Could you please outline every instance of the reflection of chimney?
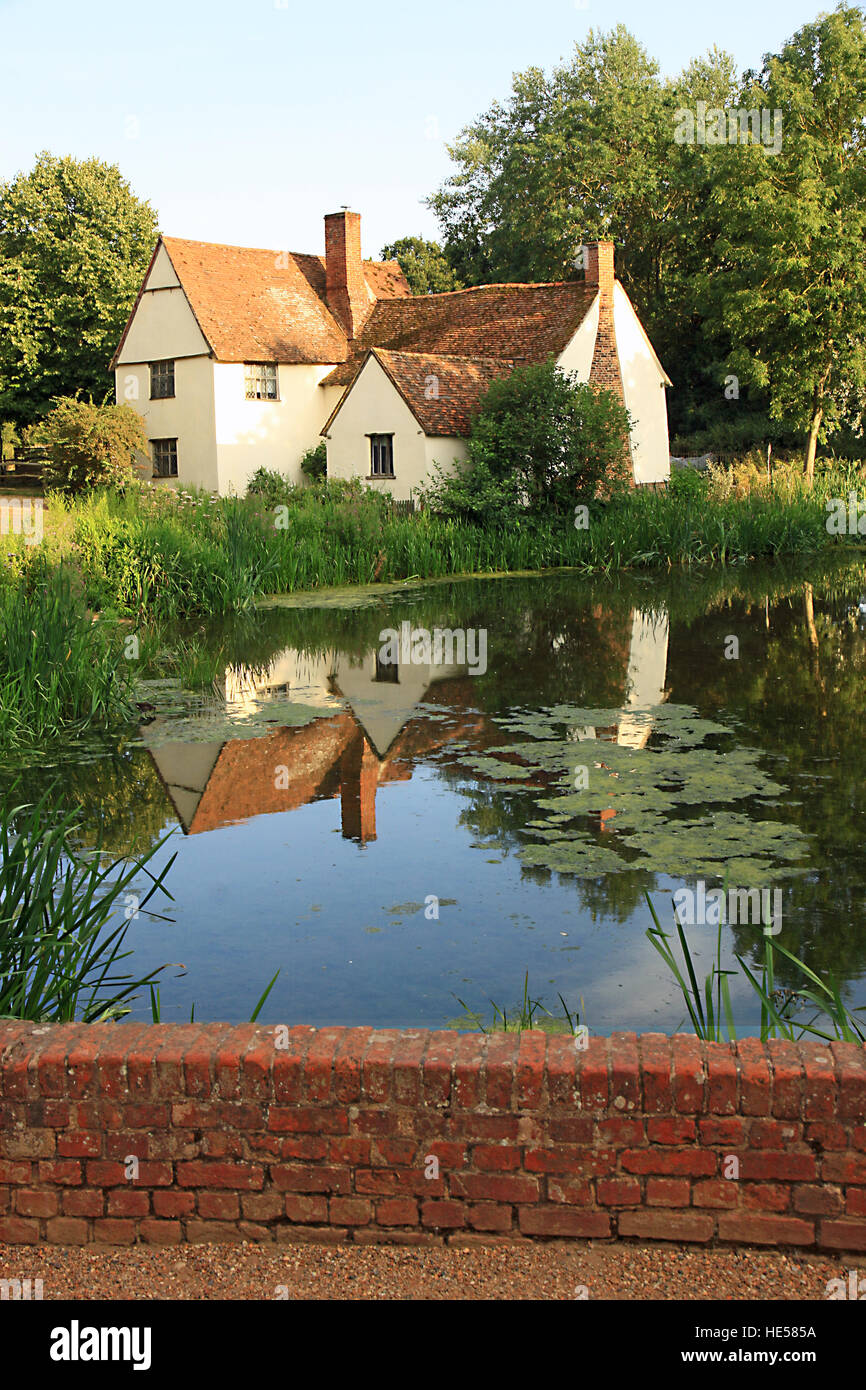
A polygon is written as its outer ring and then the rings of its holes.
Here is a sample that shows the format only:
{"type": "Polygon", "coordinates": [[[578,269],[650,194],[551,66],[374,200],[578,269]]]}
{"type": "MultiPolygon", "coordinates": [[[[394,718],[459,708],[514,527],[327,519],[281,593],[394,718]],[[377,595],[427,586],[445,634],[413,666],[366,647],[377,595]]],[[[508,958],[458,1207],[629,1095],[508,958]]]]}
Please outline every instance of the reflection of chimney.
{"type": "Polygon", "coordinates": [[[375,802],[379,771],[379,761],[366,738],[359,734],[344,752],[340,762],[341,790],[341,824],[343,837],[363,843],[376,839],[375,812],[375,802]]]}
{"type": "Polygon", "coordinates": [[[371,305],[364,276],[361,254],[360,214],[346,210],[325,216],[326,280],[326,295],[328,306],[350,339],[357,337],[361,326],[371,310],[371,305]]]}

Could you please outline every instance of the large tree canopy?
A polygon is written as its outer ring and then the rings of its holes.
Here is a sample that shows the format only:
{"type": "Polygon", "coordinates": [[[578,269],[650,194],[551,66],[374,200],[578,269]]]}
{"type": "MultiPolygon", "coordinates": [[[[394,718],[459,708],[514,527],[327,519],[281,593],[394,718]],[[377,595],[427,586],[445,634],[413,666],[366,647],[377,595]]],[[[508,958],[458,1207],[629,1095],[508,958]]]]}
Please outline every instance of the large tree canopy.
{"type": "Polygon", "coordinates": [[[398,261],[414,295],[446,292],[461,288],[461,284],[438,243],[415,236],[407,236],[385,246],[381,253],[383,259],[394,259],[398,261]]]}
{"type": "Polygon", "coordinates": [[[494,103],[448,147],[456,169],[429,201],[441,222],[444,254],[465,283],[575,278],[580,243],[604,237],[615,241],[617,273],[632,298],[675,385],[669,403],[673,432],[709,431],[732,448],[771,438],[791,442],[817,420],[816,386],[823,395],[819,428],[856,424],[863,333],[858,305],[866,263],[864,252],[863,92],[866,79],[863,13],[842,5],[799,32],[777,57],[766,58],[763,76],[738,75],[731,57],[715,48],[672,79],[662,79],[657,65],[622,24],[607,34],[591,30],[567,62],[548,75],[536,67],[515,76],[509,100],[494,103]],[[778,155],[756,144],[679,139],[682,110],[697,113],[701,104],[718,113],[765,107],[782,110],[784,139],[778,155]],[[737,389],[725,390],[730,375],[741,378],[737,389]]]}
{"type": "Polygon", "coordinates": [[[83,394],[101,400],[112,387],[108,366],[148,264],[158,233],[156,216],[149,204],[136,198],[117,167],[96,159],[80,160],[41,153],[32,171],[0,186],[0,416],[25,425],[44,415],[53,397],[83,394]]]}

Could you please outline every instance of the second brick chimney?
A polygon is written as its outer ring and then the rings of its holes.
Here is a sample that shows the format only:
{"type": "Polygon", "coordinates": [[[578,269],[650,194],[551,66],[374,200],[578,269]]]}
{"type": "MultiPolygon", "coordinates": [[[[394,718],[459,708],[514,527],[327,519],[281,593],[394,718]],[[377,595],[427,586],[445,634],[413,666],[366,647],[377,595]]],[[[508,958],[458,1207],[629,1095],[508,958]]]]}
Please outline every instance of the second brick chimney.
{"type": "Polygon", "coordinates": [[[354,339],[372,307],[363,272],[361,253],[360,214],[345,210],[325,216],[326,295],[328,306],[350,339],[354,339]]]}
{"type": "Polygon", "coordinates": [[[614,269],[614,243],[610,241],[601,241],[587,244],[584,249],[585,255],[585,283],[597,285],[604,300],[613,292],[615,274],[614,269]]]}

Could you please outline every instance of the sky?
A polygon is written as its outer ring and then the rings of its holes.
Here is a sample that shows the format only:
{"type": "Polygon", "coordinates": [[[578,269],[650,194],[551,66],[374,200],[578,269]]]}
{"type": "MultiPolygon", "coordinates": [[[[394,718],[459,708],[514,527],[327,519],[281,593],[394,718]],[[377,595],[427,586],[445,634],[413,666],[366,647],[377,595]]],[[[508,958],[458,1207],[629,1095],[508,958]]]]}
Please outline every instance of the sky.
{"type": "Polygon", "coordinates": [[[323,214],[348,205],[362,214],[363,255],[375,258],[385,243],[406,235],[437,236],[437,222],[423,202],[452,170],[446,145],[494,100],[507,100],[514,71],[557,66],[588,33],[624,24],[659,63],[663,74],[672,76],[715,45],[732,53],[740,69],[760,67],[764,52],[777,52],[794,31],[834,5],[812,0],[719,0],[715,4],[641,0],[407,0],[391,6],[364,0],[151,0],[137,6],[101,0],[0,0],[0,182],[30,168],[39,150],[117,163],[136,194],[152,203],[165,234],[223,243],[323,253],[323,214]]]}

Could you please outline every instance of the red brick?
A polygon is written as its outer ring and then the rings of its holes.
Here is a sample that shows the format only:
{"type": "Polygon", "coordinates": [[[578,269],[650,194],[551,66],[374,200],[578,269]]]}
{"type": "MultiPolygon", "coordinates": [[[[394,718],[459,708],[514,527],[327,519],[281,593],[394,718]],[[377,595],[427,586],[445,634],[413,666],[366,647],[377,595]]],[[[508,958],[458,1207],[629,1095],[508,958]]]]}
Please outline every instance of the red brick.
{"type": "Polygon", "coordinates": [[[584,1110],[607,1111],[610,1101],[609,1078],[609,1040],[605,1038],[590,1038],[586,1049],[578,1053],[578,1058],[581,1105],[584,1110]]]}
{"type": "Polygon", "coordinates": [[[547,1181],[547,1195],[550,1202],[586,1207],[593,1205],[593,1193],[590,1181],[569,1179],[564,1180],[551,1177],[547,1181]]]}
{"type": "Polygon", "coordinates": [[[670,1037],[660,1034],[644,1034],[638,1039],[641,1058],[641,1075],[643,1090],[643,1106],[646,1114],[667,1115],[673,1111],[673,1094],[671,1078],[672,1058],[670,1037]]]}
{"type": "Polygon", "coordinates": [[[664,1149],[658,1152],[651,1149],[639,1150],[626,1150],[621,1155],[622,1166],[627,1172],[648,1174],[669,1175],[710,1176],[717,1172],[717,1156],[705,1149],[694,1148],[682,1150],[664,1149]]]}
{"type": "Polygon", "coordinates": [[[735,1213],[720,1213],[718,1220],[718,1234],[720,1239],[749,1244],[786,1244],[808,1246],[814,1243],[814,1223],[797,1218],[754,1213],[739,1212],[735,1213]]]}
{"type": "Polygon", "coordinates": [[[729,1044],[710,1042],[705,1045],[706,1049],[707,1084],[707,1110],[714,1116],[732,1115],[736,1113],[738,1105],[738,1071],[735,1057],[729,1044]]]}
{"type": "Polygon", "coordinates": [[[176,1218],[188,1216],[195,1210],[195,1194],[189,1191],[185,1192],[173,1191],[157,1191],[153,1193],[153,1209],[156,1216],[168,1218],[176,1218]]]}
{"type": "Polygon", "coordinates": [[[216,1162],[190,1161],[176,1164],[177,1183],[183,1187],[207,1187],[227,1189],[257,1190],[263,1186],[263,1169],[257,1164],[235,1164],[216,1162]]]}
{"type": "Polygon", "coordinates": [[[745,1038],[736,1043],[736,1050],[740,1072],[740,1110],[744,1115],[766,1116],[770,1114],[771,1083],[772,1077],[769,1056],[764,1045],[757,1038],[745,1038]]]}
{"type": "Polygon", "coordinates": [[[742,1183],[740,1186],[743,1209],[779,1212],[788,1210],[791,1202],[791,1189],[789,1184],[769,1183],[742,1183]]]}
{"type": "MultiPolygon", "coordinates": [[[[822,1160],[822,1176],[824,1181],[857,1184],[866,1184],[866,1155],[827,1153],[822,1160]]],[[[810,1178],[816,1174],[809,1174],[810,1178]]]]}
{"type": "Polygon", "coordinates": [[[767,1044],[772,1066],[772,1112],[775,1117],[794,1119],[800,1117],[802,1106],[802,1083],[803,1077],[800,1053],[798,1048],[795,1044],[784,1039],[770,1039],[767,1044]]]}
{"type": "Polygon", "coordinates": [[[793,1188],[793,1204],[795,1211],[810,1215],[836,1216],[842,1212],[844,1205],[841,1193],[836,1189],[828,1186],[810,1185],[798,1185],[793,1188]]]}
{"type": "Polygon", "coordinates": [[[485,1094],[486,1104],[493,1109],[508,1110],[512,1103],[512,1092],[514,1087],[517,1049],[517,1035],[510,1033],[498,1033],[487,1036],[485,1044],[485,1094]]]}
{"type": "MultiPolygon", "coordinates": [[[[579,1115],[562,1118],[550,1118],[546,1123],[547,1130],[553,1142],[573,1143],[589,1145],[593,1143],[595,1131],[595,1122],[592,1116],[586,1115],[579,1115]]],[[[617,1120],[618,1125],[640,1125],[639,1121],[617,1120]]]]}
{"type": "Polygon", "coordinates": [[[66,1186],[79,1186],[82,1181],[81,1163],[77,1160],[71,1159],[59,1160],[40,1160],[38,1164],[39,1181],[44,1184],[51,1183],[66,1186]]]}
{"type": "Polygon", "coordinates": [[[38,1221],[14,1216],[0,1217],[0,1241],[12,1244],[36,1244],[39,1240],[39,1226],[38,1221]]]}
{"type": "Polygon", "coordinates": [[[19,1188],[15,1192],[15,1208],[17,1213],[23,1216],[42,1217],[51,1217],[58,1213],[59,1200],[57,1192],[19,1188]]]}
{"type": "Polygon", "coordinates": [[[284,1206],[285,1214],[290,1221],[304,1223],[326,1223],[328,1219],[328,1198],[323,1195],[305,1195],[287,1194],[284,1200],[284,1206]]]}
{"type": "Polygon", "coordinates": [[[866,1221],[834,1220],[820,1220],[818,1230],[818,1244],[823,1248],[861,1252],[866,1250],[866,1221]]]}
{"type": "Polygon", "coordinates": [[[663,1118],[648,1118],[647,1123],[647,1138],[649,1142],[664,1145],[678,1145],[693,1141],[696,1135],[696,1125],[694,1120],[683,1117],[667,1117],[663,1118]]]}
{"type": "Polygon", "coordinates": [[[804,1040],[799,1043],[804,1072],[803,1093],[803,1116],[805,1120],[822,1121],[831,1121],[837,1118],[837,1089],[833,1054],[826,1045],[804,1040]]]}
{"type": "Polygon", "coordinates": [[[149,1218],[139,1223],[139,1235],[144,1243],[159,1245],[176,1245],[182,1241],[183,1235],[181,1222],[149,1218]]]}
{"type": "Polygon", "coordinates": [[[527,1149],[524,1158],[524,1167],[527,1172],[540,1173],[557,1173],[572,1174],[576,1176],[607,1176],[615,1169],[616,1155],[612,1149],[591,1150],[586,1148],[560,1145],[555,1148],[527,1149]]]}
{"type": "Polygon", "coordinates": [[[83,1219],[60,1216],[56,1216],[46,1221],[46,1236],[49,1241],[56,1244],[83,1245],[88,1241],[88,1222],[83,1219]]]}
{"type": "Polygon", "coordinates": [[[330,1193],[348,1193],[351,1189],[351,1177],[348,1169],[337,1167],[292,1165],[286,1167],[273,1165],[271,1169],[271,1177],[275,1187],[280,1190],[289,1192],[330,1193]]]}
{"type": "Polygon", "coordinates": [[[732,1181],[722,1178],[698,1181],[693,1185],[692,1194],[692,1204],[699,1208],[735,1208],[738,1203],[737,1183],[732,1181]]]}
{"type": "Polygon", "coordinates": [[[521,1164],[521,1152],[519,1148],[503,1145],[477,1145],[473,1148],[472,1155],[473,1166],[485,1171],[511,1171],[519,1168],[521,1164]]]}
{"type": "Polygon", "coordinates": [[[599,1179],[596,1185],[597,1197],[599,1203],[604,1206],[634,1206],[640,1204],[641,1196],[640,1183],[635,1179],[617,1178],[619,1179],[599,1179]]]}
{"type": "Polygon", "coordinates": [[[98,1157],[101,1152],[102,1136],[98,1133],[76,1132],[68,1132],[58,1136],[57,1145],[57,1154],[61,1157],[98,1157]]]}
{"type": "Polygon", "coordinates": [[[641,1104],[640,1063],[635,1033],[613,1033],[610,1039],[610,1104],[616,1110],[625,1113],[637,1111],[641,1104]]]}
{"type": "Polygon", "coordinates": [[[584,1212],[561,1206],[551,1207],[536,1207],[520,1206],[519,1211],[519,1228],[524,1235],[561,1236],[571,1236],[590,1239],[608,1237],[611,1233],[611,1219],[607,1213],[584,1212]]]}
{"type": "Polygon", "coordinates": [[[845,1208],[847,1216],[862,1216],[866,1217],[866,1188],[850,1187],[846,1189],[845,1197],[846,1199],[845,1208]]]}
{"type": "Polygon", "coordinates": [[[378,1224],[385,1226],[417,1225],[419,1221],[418,1205],[416,1201],[405,1198],[388,1198],[377,1202],[375,1209],[376,1220],[378,1224]]]}
{"type": "Polygon", "coordinates": [[[367,1200],[353,1197],[331,1197],[329,1204],[329,1220],[333,1223],[350,1227],[367,1225],[371,1222],[373,1209],[371,1202],[367,1200]]]}
{"type": "Polygon", "coordinates": [[[513,1221],[512,1212],[510,1207],[494,1203],[480,1203],[467,1207],[467,1218],[469,1226],[475,1231],[508,1232],[512,1231],[513,1221]]]}
{"type": "Polygon", "coordinates": [[[434,1199],[422,1202],[421,1221],[423,1226],[436,1229],[447,1228],[459,1228],[465,1224],[465,1209],[461,1202],[434,1199]]]}
{"type": "Polygon", "coordinates": [[[361,1073],[361,1093],[365,1100],[371,1103],[384,1104],[390,1100],[393,1074],[392,1062],[395,1049],[399,1042],[400,1035],[392,1031],[372,1033],[362,1062],[361,1073]]]}
{"type": "Polygon", "coordinates": [[[32,1173],[32,1163],[24,1161],[15,1162],[3,1159],[0,1163],[0,1184],[25,1184],[30,1182],[32,1173]]]}
{"type": "Polygon", "coordinates": [[[743,1154],[740,1163],[740,1175],[741,1179],[763,1180],[793,1180],[814,1181],[818,1176],[816,1160],[813,1155],[784,1152],[759,1151],[743,1154]]]}
{"type": "Polygon", "coordinates": [[[150,1214],[150,1195],[145,1191],[132,1188],[116,1188],[109,1191],[107,1199],[107,1213],[109,1217],[142,1217],[150,1214]]]}
{"type": "Polygon", "coordinates": [[[539,1196],[539,1188],[537,1179],[523,1175],[489,1175],[453,1174],[450,1180],[450,1189],[453,1196],[483,1201],[494,1201],[508,1203],[535,1202],[539,1196]]]}
{"type": "Polygon", "coordinates": [[[537,1110],[541,1106],[543,1094],[546,1052],[546,1036],[541,1030],[523,1031],[519,1036],[519,1044],[516,1070],[517,1074],[517,1105],[520,1110],[537,1110]]]}
{"type": "Polygon", "coordinates": [[[90,1218],[103,1216],[105,1208],[105,1194],[101,1191],[95,1191],[84,1188],[66,1190],[61,1194],[62,1210],[64,1215],[90,1218]]]}
{"type": "Polygon", "coordinates": [[[240,1206],[239,1197],[237,1193],[208,1191],[198,1193],[197,1202],[198,1215],[205,1219],[236,1221],[240,1216],[240,1206]]]}
{"type": "Polygon", "coordinates": [[[745,1120],[738,1116],[724,1117],[712,1117],[700,1118],[698,1124],[701,1143],[710,1146],[723,1146],[727,1149],[734,1147],[745,1147],[747,1140],[747,1125],[745,1120]]]}
{"type": "MultiPolygon", "coordinates": [[[[681,1207],[688,1207],[690,1199],[690,1183],[688,1179],[672,1179],[651,1177],[647,1179],[646,1190],[646,1201],[648,1206],[681,1207]]],[[[704,1184],[696,1184],[697,1188],[704,1184]]]]}
{"type": "Polygon", "coordinates": [[[675,1034],[671,1040],[673,1060],[672,1077],[672,1087],[674,1106],[677,1113],[682,1114],[701,1113],[704,1109],[704,1087],[706,1076],[706,1064],[703,1046],[696,1038],[682,1034],[675,1034]]]}
{"type": "Polygon", "coordinates": [[[653,1210],[627,1211],[618,1215],[618,1233],[622,1236],[634,1236],[647,1239],[706,1242],[713,1238],[715,1217],[708,1214],[693,1212],[681,1213],[657,1209],[653,1210]]]}

